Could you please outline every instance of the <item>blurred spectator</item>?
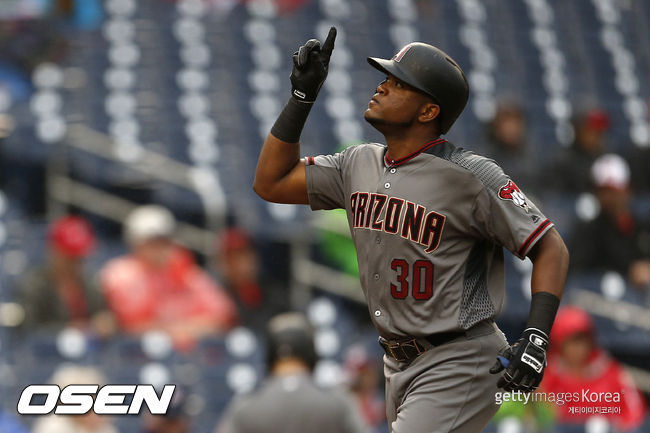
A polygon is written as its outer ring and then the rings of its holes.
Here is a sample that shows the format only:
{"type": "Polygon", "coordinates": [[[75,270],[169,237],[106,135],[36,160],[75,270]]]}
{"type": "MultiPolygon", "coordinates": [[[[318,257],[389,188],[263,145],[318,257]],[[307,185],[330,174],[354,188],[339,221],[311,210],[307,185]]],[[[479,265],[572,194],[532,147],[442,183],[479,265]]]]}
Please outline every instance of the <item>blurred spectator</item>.
{"type": "Polygon", "coordinates": [[[188,349],[201,337],[226,331],[237,322],[237,313],[234,305],[218,285],[196,263],[192,254],[174,243],[172,239],[176,224],[173,215],[165,208],[155,205],[137,207],[125,220],[125,238],[131,249],[130,254],[110,260],[100,271],[104,293],[121,329],[129,334],[139,334],[153,330],[161,330],[169,333],[179,349],[188,349]]]}
{"type": "Polygon", "coordinates": [[[563,151],[555,162],[554,169],[548,171],[556,174],[551,177],[553,186],[561,192],[579,193],[591,190],[590,170],[594,161],[606,151],[605,132],[609,129],[610,123],[609,117],[606,112],[598,108],[591,108],[579,111],[573,119],[574,140],[570,148],[563,151]]]}
{"type": "Polygon", "coordinates": [[[571,409],[572,407],[611,408],[598,416],[605,417],[619,429],[623,431],[631,431],[640,425],[645,418],[646,408],[642,397],[629,374],[624,371],[620,364],[597,346],[593,321],[587,313],[576,307],[563,307],[558,313],[551,334],[551,347],[549,353],[548,367],[541,385],[542,391],[556,393],[577,393],[581,396],[583,390],[598,393],[604,392],[620,393],[620,402],[610,401],[591,402],[582,400],[555,406],[559,422],[572,423],[583,423],[593,414],[581,413],[571,409]]]}
{"type": "Polygon", "coordinates": [[[611,269],[628,276],[631,283],[638,287],[650,287],[650,227],[633,215],[630,206],[631,193],[629,182],[629,169],[627,163],[621,157],[614,154],[606,154],[597,159],[593,165],[591,173],[600,207],[600,211],[597,217],[591,221],[578,223],[574,230],[571,245],[572,256],[571,263],[574,270],[590,269],[595,270],[611,269]]]}
{"type": "Polygon", "coordinates": [[[39,328],[51,328],[56,329],[68,326],[73,326],[92,331],[101,336],[107,336],[114,331],[112,316],[105,306],[103,297],[100,291],[83,272],[84,261],[94,249],[95,237],[89,222],[79,216],[65,216],[51,224],[48,234],[48,250],[47,263],[27,271],[19,284],[19,299],[25,311],[24,328],[31,330],[39,328]]]}
{"type": "Polygon", "coordinates": [[[376,358],[371,358],[363,346],[352,346],[347,350],[344,366],[347,378],[348,385],[357,403],[358,410],[361,415],[366,427],[366,432],[379,432],[386,419],[385,404],[383,396],[383,392],[380,386],[380,374],[376,362],[376,358]]]}
{"type": "Polygon", "coordinates": [[[148,412],[145,416],[143,426],[142,433],[190,433],[191,418],[187,412],[188,401],[186,391],[182,388],[177,386],[167,411],[166,415],[153,415],[148,412]]]}
{"type": "Polygon", "coordinates": [[[312,374],[317,358],[314,345],[313,330],[305,316],[298,313],[285,313],[275,317],[269,322],[268,333],[267,362],[270,375],[259,390],[234,400],[226,410],[223,418],[217,429],[217,433],[326,433],[335,432],[340,433],[363,432],[362,424],[353,404],[346,395],[337,391],[319,387],[313,382],[312,374]]]}
{"type": "MultiPolygon", "coordinates": [[[[92,410],[84,415],[50,415],[37,419],[32,429],[32,433],[118,433],[118,430],[112,425],[109,417],[95,414],[92,410]]],[[[92,367],[88,367],[79,365],[66,365],[56,370],[50,382],[57,385],[62,389],[70,384],[95,384],[101,386],[106,385],[106,379],[100,371],[92,367]]]]}
{"type": "Polygon", "coordinates": [[[262,279],[260,275],[262,270],[259,254],[249,236],[239,228],[230,228],[221,234],[217,241],[216,265],[222,277],[225,287],[238,306],[241,324],[262,331],[271,317],[285,310],[288,301],[287,292],[279,283],[274,281],[266,275],[262,279]]]}
{"type": "Polygon", "coordinates": [[[537,174],[539,170],[537,162],[531,155],[531,147],[527,142],[527,127],[525,114],[520,104],[514,101],[502,101],[498,106],[493,120],[487,125],[486,138],[486,156],[494,159],[503,169],[505,173],[509,176],[525,191],[534,192],[537,186],[537,174]]]}

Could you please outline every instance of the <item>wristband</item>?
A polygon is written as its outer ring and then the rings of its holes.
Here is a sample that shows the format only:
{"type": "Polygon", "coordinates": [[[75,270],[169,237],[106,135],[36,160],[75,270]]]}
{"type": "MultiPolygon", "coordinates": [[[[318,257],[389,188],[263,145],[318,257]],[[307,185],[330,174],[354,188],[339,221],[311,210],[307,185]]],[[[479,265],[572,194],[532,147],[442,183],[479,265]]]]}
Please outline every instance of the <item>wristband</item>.
{"type": "Polygon", "coordinates": [[[532,295],[529,317],[525,328],[534,328],[539,330],[549,336],[560,302],[560,300],[556,295],[546,292],[538,292],[532,295]]]}
{"type": "Polygon", "coordinates": [[[288,101],[270,131],[273,136],[285,142],[292,143],[299,143],[301,133],[313,104],[298,101],[293,96],[288,101]]]}

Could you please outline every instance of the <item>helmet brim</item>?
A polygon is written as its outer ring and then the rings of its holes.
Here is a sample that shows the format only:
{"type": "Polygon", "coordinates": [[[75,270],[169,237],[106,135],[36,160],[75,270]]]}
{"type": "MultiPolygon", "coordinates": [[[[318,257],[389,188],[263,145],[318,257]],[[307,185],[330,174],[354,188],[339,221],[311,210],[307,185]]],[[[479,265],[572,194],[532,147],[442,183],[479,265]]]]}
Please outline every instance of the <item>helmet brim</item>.
{"type": "Polygon", "coordinates": [[[368,64],[381,72],[395,76],[400,80],[426,94],[434,98],[434,96],[427,92],[421,84],[407,72],[398,65],[400,64],[393,60],[381,59],[377,57],[368,57],[368,64]]]}
{"type": "Polygon", "coordinates": [[[381,59],[383,58],[368,57],[367,60],[369,64],[380,71],[394,76],[412,86],[417,87],[412,77],[411,77],[393,60],[381,59]]]}
{"type": "Polygon", "coordinates": [[[367,57],[368,63],[376,69],[380,71],[388,74],[389,73],[398,72],[392,63],[395,63],[391,60],[373,57],[367,57]]]}
{"type": "Polygon", "coordinates": [[[400,67],[398,63],[391,59],[391,60],[373,57],[368,57],[367,59],[368,63],[376,69],[388,75],[388,74],[392,75],[416,89],[437,101],[437,98],[429,92],[413,77],[406,71],[400,67]]]}

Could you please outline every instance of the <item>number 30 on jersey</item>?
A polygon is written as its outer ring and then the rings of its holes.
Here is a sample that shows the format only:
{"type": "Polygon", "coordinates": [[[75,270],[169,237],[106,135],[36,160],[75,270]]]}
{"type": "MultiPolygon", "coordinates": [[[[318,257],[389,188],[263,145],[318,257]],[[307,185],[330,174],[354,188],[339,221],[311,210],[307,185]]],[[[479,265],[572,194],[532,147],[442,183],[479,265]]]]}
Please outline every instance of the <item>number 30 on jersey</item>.
{"type": "Polygon", "coordinates": [[[430,299],[433,294],[433,288],[434,268],[433,263],[427,260],[418,260],[414,262],[412,266],[405,260],[396,258],[391,263],[391,268],[396,274],[397,284],[391,283],[390,285],[391,295],[396,299],[404,299],[410,295],[416,300],[420,301],[430,299]]]}

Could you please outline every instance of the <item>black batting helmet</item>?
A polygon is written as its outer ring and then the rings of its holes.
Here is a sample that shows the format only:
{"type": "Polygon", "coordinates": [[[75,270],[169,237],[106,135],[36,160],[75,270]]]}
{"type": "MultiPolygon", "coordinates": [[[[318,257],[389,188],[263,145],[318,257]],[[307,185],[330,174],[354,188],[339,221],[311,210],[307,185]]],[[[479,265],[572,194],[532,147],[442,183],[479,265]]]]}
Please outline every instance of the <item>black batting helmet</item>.
{"type": "Polygon", "coordinates": [[[462,70],[451,57],[441,50],[431,45],[419,42],[413,42],[400,49],[390,60],[371,57],[367,59],[370,65],[383,72],[394,76],[400,80],[431,96],[440,107],[440,126],[442,135],[447,132],[464,109],[469,95],[469,87],[462,70]]]}
{"type": "Polygon", "coordinates": [[[311,325],[305,316],[300,313],[283,313],[272,318],[269,323],[268,330],[267,367],[271,370],[277,361],[285,358],[296,358],[302,360],[312,371],[316,363],[317,359],[314,343],[314,331],[311,325]]]}

